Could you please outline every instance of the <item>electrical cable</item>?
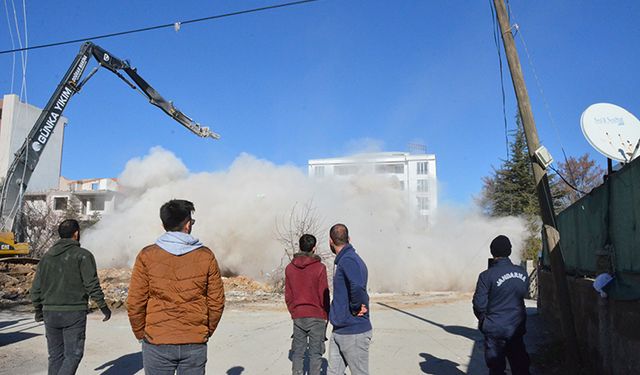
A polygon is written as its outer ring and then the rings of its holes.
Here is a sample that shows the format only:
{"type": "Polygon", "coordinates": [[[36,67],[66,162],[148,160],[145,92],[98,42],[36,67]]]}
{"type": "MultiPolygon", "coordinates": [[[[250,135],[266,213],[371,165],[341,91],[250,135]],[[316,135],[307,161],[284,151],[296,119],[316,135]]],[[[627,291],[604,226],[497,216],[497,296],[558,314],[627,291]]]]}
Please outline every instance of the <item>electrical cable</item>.
{"type": "MultiPolygon", "coordinates": [[[[571,179],[575,182],[575,175],[572,167],[568,160],[558,128],[552,113],[534,64],[522,31],[518,26],[517,32],[527,57],[527,60],[533,74],[536,85],[539,92],[548,117],[553,128],[558,142],[560,146],[567,170],[571,179]]],[[[577,188],[567,181],[555,168],[551,167],[551,168],[570,188],[586,196],[586,193],[577,188]]],[[[509,5],[508,9],[512,18],[514,17],[511,9],[509,5]]]]}
{"type": "Polygon", "coordinates": [[[100,35],[82,38],[27,47],[0,51],[0,55],[10,53],[45,48],[70,44],[91,40],[103,39],[112,37],[149,31],[165,28],[172,28],[179,29],[181,25],[201,22],[251,13],[270,10],[320,1],[321,0],[302,0],[292,2],[273,5],[257,8],[249,9],[199,18],[159,25],[100,35]]]}
{"type": "MultiPolygon", "coordinates": [[[[575,179],[574,174],[571,168],[568,164],[568,159],[563,144],[558,127],[553,116],[547,99],[542,86],[530,53],[522,31],[518,26],[517,32],[527,57],[527,60],[533,74],[536,86],[539,92],[550,122],[554,130],[557,140],[560,145],[564,160],[567,165],[569,174],[572,179],[575,179]]],[[[509,5],[508,10],[512,20],[515,18],[509,5]]]]}
{"type": "Polygon", "coordinates": [[[568,186],[577,192],[583,195],[587,195],[587,193],[583,191],[576,187],[572,184],[555,168],[551,165],[549,165],[549,168],[553,170],[568,186]]]}
{"type": "MultiPolygon", "coordinates": [[[[554,213],[553,197],[551,196],[551,192],[547,189],[542,189],[544,194],[543,199],[544,202],[541,202],[549,208],[549,212],[554,213]]],[[[497,17],[497,11],[494,7],[494,3],[490,1],[493,21],[495,26],[495,21],[497,17]]],[[[557,228],[557,224],[555,214],[554,214],[549,218],[551,221],[551,225],[555,228],[557,228]]],[[[505,31],[505,33],[509,32],[510,33],[513,28],[512,26],[509,30],[505,31]]],[[[508,7],[508,12],[511,13],[510,5],[508,7]]],[[[504,34],[503,36],[501,32],[499,37],[504,38],[504,34]]],[[[502,61],[500,58],[500,66],[502,67],[502,61]]],[[[508,16],[511,23],[511,18],[508,16]]],[[[505,122],[506,120],[506,114],[505,116],[505,122]]],[[[507,0],[507,5],[509,5],[508,2],[507,0]]],[[[501,72],[502,74],[502,68],[501,72]]]]}
{"type": "MultiPolygon", "coordinates": [[[[27,103],[26,82],[26,66],[27,60],[26,51],[21,51],[21,58],[22,76],[20,94],[20,99],[27,103]]],[[[14,23],[16,31],[17,38],[20,49],[24,49],[21,36],[16,8],[14,0],[11,0],[13,13],[14,23]]],[[[26,37],[26,29],[25,31],[25,39],[26,37]]],[[[26,11],[24,13],[26,16],[26,11]]]]}
{"type": "Polygon", "coordinates": [[[506,111],[506,98],[504,85],[503,68],[501,49],[498,35],[500,35],[499,28],[496,22],[497,15],[495,10],[494,5],[491,0],[489,0],[492,15],[492,19],[494,36],[494,42],[496,46],[498,57],[499,63],[500,77],[502,100],[502,104],[504,125],[506,148],[506,159],[509,160],[509,150],[508,129],[506,111]]]}
{"type": "MultiPolygon", "coordinates": [[[[7,24],[11,41],[12,49],[15,49],[15,41],[13,35],[10,18],[9,15],[9,9],[8,5],[7,0],[4,0],[6,20],[7,20],[7,24]]],[[[12,62],[11,79],[11,83],[10,92],[12,93],[14,89],[15,73],[15,68],[16,60],[15,51],[12,55],[13,60],[12,62]]]]}
{"type": "MultiPolygon", "coordinates": [[[[24,91],[24,96],[23,98],[25,103],[28,103],[27,86],[27,72],[28,56],[28,52],[26,49],[24,52],[20,52],[23,54],[23,66],[22,83],[21,92],[24,91]]],[[[24,46],[28,49],[28,36],[27,21],[26,4],[26,0],[22,0],[23,12],[23,18],[24,40],[24,46]]]]}

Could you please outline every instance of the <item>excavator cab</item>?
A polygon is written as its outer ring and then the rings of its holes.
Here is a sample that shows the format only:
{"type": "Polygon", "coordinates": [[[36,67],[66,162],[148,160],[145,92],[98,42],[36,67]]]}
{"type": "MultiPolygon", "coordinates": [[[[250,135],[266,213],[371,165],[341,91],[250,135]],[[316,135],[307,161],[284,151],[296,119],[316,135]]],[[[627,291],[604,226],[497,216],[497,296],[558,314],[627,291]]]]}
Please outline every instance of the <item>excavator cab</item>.
{"type": "Polygon", "coordinates": [[[0,257],[3,257],[17,255],[28,255],[30,250],[28,243],[16,243],[15,240],[14,233],[10,232],[0,232],[0,257]]]}

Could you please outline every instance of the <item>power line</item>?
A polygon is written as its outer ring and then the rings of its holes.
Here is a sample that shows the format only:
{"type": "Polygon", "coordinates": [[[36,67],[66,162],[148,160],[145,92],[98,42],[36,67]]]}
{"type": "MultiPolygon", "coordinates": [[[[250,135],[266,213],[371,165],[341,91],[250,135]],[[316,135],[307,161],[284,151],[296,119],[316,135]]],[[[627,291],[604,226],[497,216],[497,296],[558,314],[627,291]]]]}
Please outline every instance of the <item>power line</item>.
{"type": "Polygon", "coordinates": [[[497,16],[493,4],[490,0],[490,5],[492,16],[494,38],[494,42],[496,46],[498,57],[499,63],[500,77],[502,100],[502,104],[504,124],[505,139],[506,151],[506,159],[509,160],[509,150],[508,129],[506,113],[506,100],[504,84],[503,69],[501,49],[499,41],[500,35],[499,27],[496,22],[496,18],[497,16]]]}
{"type": "MultiPolygon", "coordinates": [[[[10,37],[12,48],[13,50],[15,47],[15,43],[13,35],[12,27],[9,15],[9,9],[7,1],[8,0],[4,0],[5,10],[6,19],[10,37]]],[[[13,60],[12,65],[11,84],[11,88],[10,92],[12,93],[14,88],[16,59],[15,53],[12,56],[13,60]]]]}
{"type": "Polygon", "coordinates": [[[137,33],[165,28],[177,28],[182,25],[207,21],[234,16],[292,6],[319,1],[321,0],[302,0],[287,3],[279,4],[263,7],[244,10],[216,15],[195,19],[147,27],[112,33],[77,39],[51,43],[15,49],[0,51],[0,55],[10,53],[45,48],[81,42],[91,40],[101,39],[118,36],[137,33]]]}
{"type": "Polygon", "coordinates": [[[555,168],[551,165],[549,165],[549,168],[553,170],[565,183],[568,186],[572,189],[579,193],[583,195],[587,195],[587,193],[580,189],[575,186],[570,182],[555,168]]]}

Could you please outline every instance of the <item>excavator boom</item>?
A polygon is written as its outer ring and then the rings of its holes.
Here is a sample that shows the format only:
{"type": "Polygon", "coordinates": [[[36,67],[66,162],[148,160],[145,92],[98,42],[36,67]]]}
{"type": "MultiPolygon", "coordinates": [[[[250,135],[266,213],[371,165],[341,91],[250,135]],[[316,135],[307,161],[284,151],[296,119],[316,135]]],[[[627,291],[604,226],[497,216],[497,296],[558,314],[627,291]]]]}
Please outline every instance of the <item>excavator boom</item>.
{"type": "MultiPolygon", "coordinates": [[[[200,125],[175,107],[171,102],[166,100],[138,74],[136,69],[131,67],[127,61],[119,59],[107,51],[91,42],[87,42],[82,45],[78,54],[65,74],[35,123],[24,142],[17,152],[4,180],[0,194],[0,256],[7,253],[13,254],[24,253],[26,244],[19,244],[25,240],[25,230],[22,218],[23,197],[32,174],[36,167],[44,149],[70,99],[77,93],[95,72],[97,68],[83,79],[83,75],[91,58],[95,58],[100,65],[109,70],[146,96],[150,103],[158,107],[176,121],[200,137],[219,139],[219,135],[208,128],[200,125]],[[121,72],[125,73],[134,83],[128,81],[121,72]]],[[[28,244],[26,250],[28,254],[28,244]]]]}

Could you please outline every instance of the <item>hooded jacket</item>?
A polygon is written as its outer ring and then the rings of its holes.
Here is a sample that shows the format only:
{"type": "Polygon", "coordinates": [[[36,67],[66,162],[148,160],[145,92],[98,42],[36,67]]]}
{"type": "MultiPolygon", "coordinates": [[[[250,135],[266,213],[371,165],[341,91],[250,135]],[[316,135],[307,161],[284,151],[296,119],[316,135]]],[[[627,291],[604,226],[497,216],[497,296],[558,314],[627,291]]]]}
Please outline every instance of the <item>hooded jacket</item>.
{"type": "Polygon", "coordinates": [[[91,252],[81,247],[78,241],[71,239],[60,239],[47,251],[39,262],[30,293],[31,300],[36,310],[55,311],[80,311],[88,309],[88,296],[101,308],[106,306],[103,293],[98,279],[95,259],[91,252]]]}
{"type": "Polygon", "coordinates": [[[473,311],[479,321],[479,329],[487,336],[495,338],[508,339],[517,335],[524,335],[526,331],[526,309],[524,303],[524,299],[528,290],[528,278],[526,272],[520,267],[512,264],[508,258],[501,258],[496,260],[490,268],[479,275],[475,292],[473,298],[473,311]]]}
{"type": "Polygon", "coordinates": [[[334,262],[336,266],[333,281],[333,291],[334,295],[330,310],[330,320],[333,327],[333,332],[340,334],[357,334],[366,332],[372,329],[368,312],[359,318],[357,315],[363,304],[369,310],[369,297],[367,291],[368,270],[365,264],[356,252],[351,244],[347,244],[337,255],[334,262]]]}
{"type": "Polygon", "coordinates": [[[291,262],[285,269],[285,301],[288,309],[291,315],[292,319],[305,318],[318,318],[327,320],[330,300],[326,267],[322,263],[320,257],[312,253],[306,252],[295,253],[291,262]]]}
{"type": "Polygon", "coordinates": [[[205,343],[214,332],[221,318],[225,302],[224,289],[217,261],[212,251],[190,235],[182,232],[167,232],[154,244],[143,248],[137,256],[132,274],[127,301],[127,306],[130,323],[136,339],[144,339],[153,344],[190,344],[205,343]]]}

